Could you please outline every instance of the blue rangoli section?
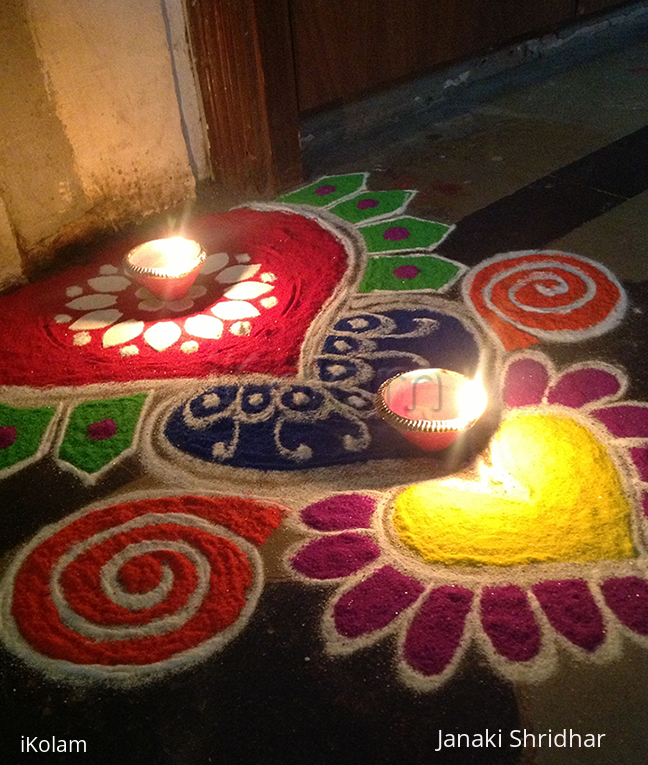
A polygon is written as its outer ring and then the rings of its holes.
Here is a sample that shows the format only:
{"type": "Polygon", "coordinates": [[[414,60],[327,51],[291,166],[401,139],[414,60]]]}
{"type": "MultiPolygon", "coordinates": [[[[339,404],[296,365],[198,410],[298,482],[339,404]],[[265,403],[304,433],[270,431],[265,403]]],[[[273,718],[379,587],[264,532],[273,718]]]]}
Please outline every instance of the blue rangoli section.
{"type": "Polygon", "coordinates": [[[403,371],[429,367],[441,367],[473,376],[479,363],[479,344],[471,331],[458,317],[419,307],[378,312],[356,312],[338,319],[313,362],[314,380],[279,379],[261,382],[249,379],[215,385],[173,409],[163,431],[174,447],[202,461],[263,470],[293,470],[353,463],[386,458],[420,457],[420,451],[398,435],[377,416],[374,409],[374,394],[384,380],[403,371]]]}

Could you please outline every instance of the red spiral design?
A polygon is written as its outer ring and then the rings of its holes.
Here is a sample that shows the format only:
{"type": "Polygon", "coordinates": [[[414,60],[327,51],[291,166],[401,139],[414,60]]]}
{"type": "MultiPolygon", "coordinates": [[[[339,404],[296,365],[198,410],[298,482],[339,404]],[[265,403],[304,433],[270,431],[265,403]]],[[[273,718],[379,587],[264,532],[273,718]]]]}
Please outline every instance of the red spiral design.
{"type": "Polygon", "coordinates": [[[17,647],[24,657],[37,657],[37,663],[65,661],[101,674],[101,668],[162,668],[170,662],[177,667],[185,659],[199,659],[227,642],[250,613],[261,587],[260,562],[253,544],[261,544],[281,520],[279,507],[245,499],[185,496],[141,499],[85,512],[45,530],[20,553],[1,589],[3,620],[2,635],[10,647],[17,647]]]}
{"type": "Polygon", "coordinates": [[[626,296],[619,282],[604,266],[577,255],[552,251],[512,253],[497,256],[481,263],[468,274],[463,285],[464,296],[478,314],[499,336],[507,351],[544,341],[573,342],[602,334],[618,324],[626,310],[626,296]]]}

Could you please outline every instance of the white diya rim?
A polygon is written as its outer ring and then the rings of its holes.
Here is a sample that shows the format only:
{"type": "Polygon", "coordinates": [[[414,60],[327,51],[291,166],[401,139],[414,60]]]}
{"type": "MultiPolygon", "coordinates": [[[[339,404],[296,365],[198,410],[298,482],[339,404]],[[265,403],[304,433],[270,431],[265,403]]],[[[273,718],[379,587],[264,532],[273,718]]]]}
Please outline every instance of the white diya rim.
{"type": "Polygon", "coordinates": [[[183,278],[189,275],[204,264],[207,255],[205,250],[199,242],[181,237],[171,237],[149,240],[136,246],[129,251],[124,258],[124,266],[126,270],[137,276],[151,277],[170,280],[183,278]],[[144,249],[163,242],[167,243],[173,240],[180,241],[191,247],[191,251],[186,253],[192,260],[190,265],[183,271],[170,274],[167,269],[139,265],[133,261],[144,249]]]}
{"type": "Polygon", "coordinates": [[[389,388],[394,382],[409,377],[443,375],[454,378],[455,383],[470,383],[474,381],[459,372],[438,368],[427,368],[407,371],[391,377],[382,383],[376,395],[375,406],[380,417],[397,430],[401,432],[440,433],[459,433],[471,427],[481,416],[485,408],[470,417],[459,417],[439,419],[411,419],[398,414],[389,407],[386,395],[389,388]]]}

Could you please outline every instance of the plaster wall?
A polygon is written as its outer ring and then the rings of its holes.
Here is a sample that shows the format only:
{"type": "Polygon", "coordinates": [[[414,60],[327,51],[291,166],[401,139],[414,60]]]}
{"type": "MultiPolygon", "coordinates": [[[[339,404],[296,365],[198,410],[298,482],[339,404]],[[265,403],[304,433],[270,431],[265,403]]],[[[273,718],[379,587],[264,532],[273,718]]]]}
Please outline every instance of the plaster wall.
{"type": "Polygon", "coordinates": [[[0,194],[6,213],[4,232],[13,232],[15,247],[7,248],[0,234],[0,285],[25,277],[58,247],[95,232],[120,226],[178,204],[194,195],[194,180],[184,137],[162,4],[157,0],[67,0],[63,3],[46,0],[4,0],[0,8],[0,49],[3,60],[0,78],[0,194]]]}

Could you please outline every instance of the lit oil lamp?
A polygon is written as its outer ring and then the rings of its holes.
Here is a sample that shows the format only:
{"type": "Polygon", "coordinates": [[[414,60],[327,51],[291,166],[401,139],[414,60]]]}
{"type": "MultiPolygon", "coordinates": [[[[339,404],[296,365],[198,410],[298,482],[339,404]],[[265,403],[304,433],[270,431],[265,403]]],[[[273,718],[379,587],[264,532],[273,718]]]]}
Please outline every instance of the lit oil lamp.
{"type": "Polygon", "coordinates": [[[381,385],[376,398],[376,407],[380,416],[413,443],[426,450],[436,451],[449,446],[463,432],[470,428],[483,413],[487,404],[487,394],[478,378],[472,380],[456,372],[442,369],[420,369],[403,373],[391,378],[381,385]]]}
{"type": "Polygon", "coordinates": [[[127,274],[154,295],[163,300],[176,300],[185,296],[195,280],[206,258],[206,253],[198,242],[176,236],[148,241],[130,250],[124,259],[124,269],[127,274]]]}

